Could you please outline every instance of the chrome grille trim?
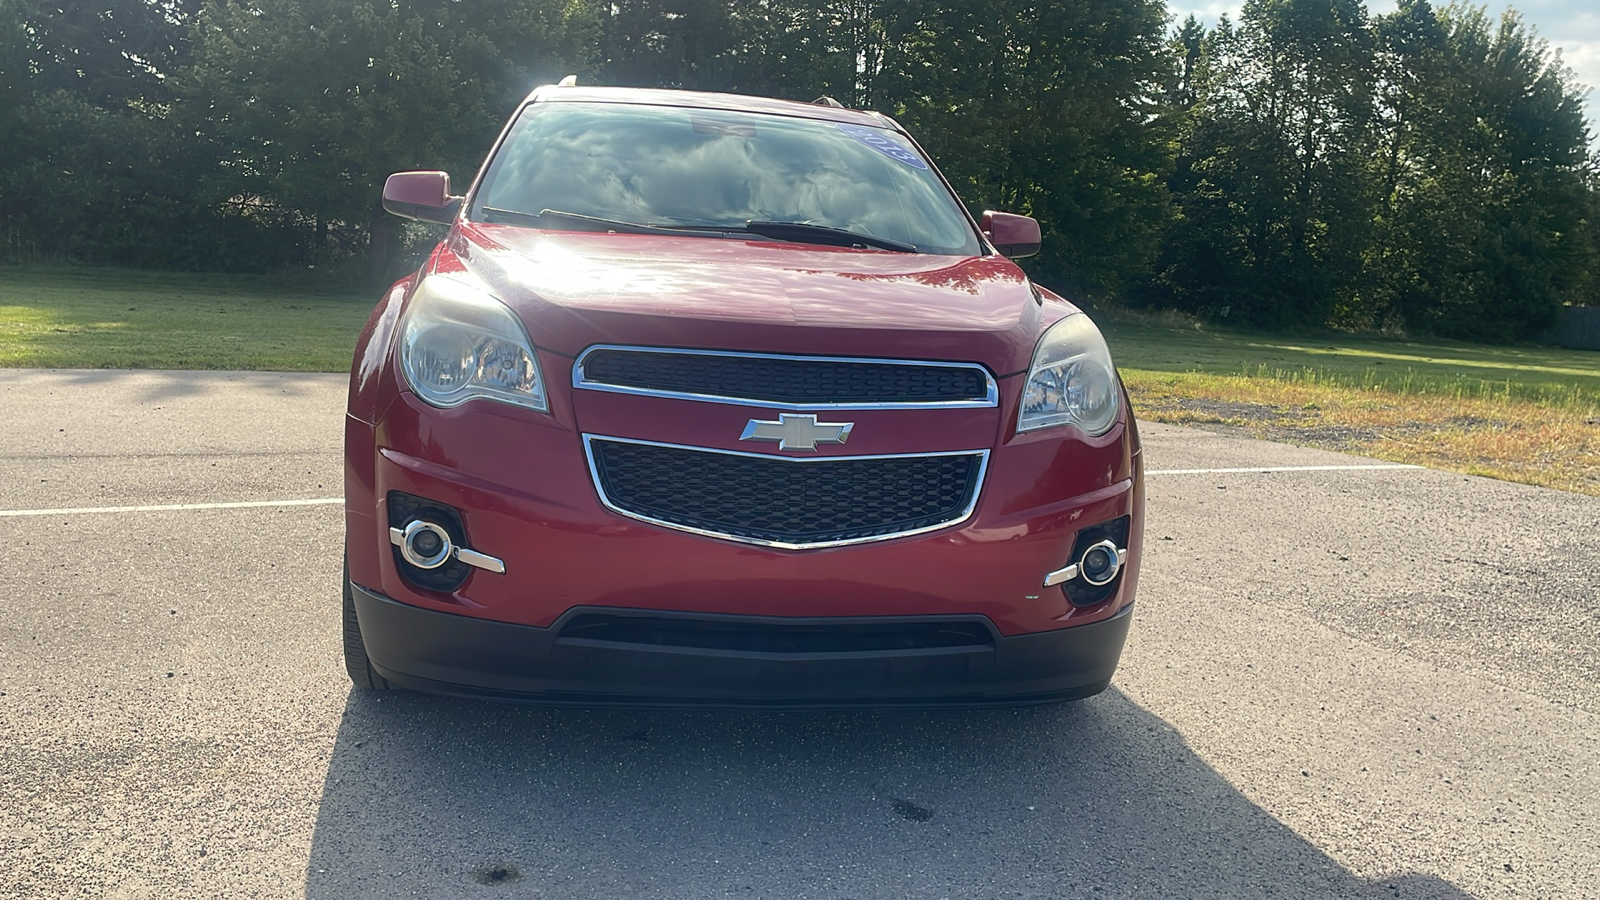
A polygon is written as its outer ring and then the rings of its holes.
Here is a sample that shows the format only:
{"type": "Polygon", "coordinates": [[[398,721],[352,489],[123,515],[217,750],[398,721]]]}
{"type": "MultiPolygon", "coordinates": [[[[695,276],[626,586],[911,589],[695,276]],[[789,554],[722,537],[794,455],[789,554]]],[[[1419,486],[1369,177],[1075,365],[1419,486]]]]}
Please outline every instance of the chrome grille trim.
{"type": "Polygon", "coordinates": [[[658,526],[702,536],[784,550],[805,550],[844,546],[896,539],[940,530],[961,524],[971,518],[982,495],[990,453],[989,449],[891,454],[792,458],[775,455],[625,438],[584,433],[582,437],[592,483],[602,504],[616,514],[658,526]],[[596,462],[593,444],[595,440],[744,457],[800,465],[857,460],[945,457],[978,457],[978,465],[970,500],[958,515],[937,524],[894,533],[841,540],[800,543],[771,541],[713,531],[640,514],[617,505],[607,494],[596,462]]]}
{"type": "Polygon", "coordinates": [[[900,359],[798,355],[597,344],[586,348],[573,363],[573,388],[616,393],[785,410],[990,408],[998,406],[998,384],[986,367],[975,363],[900,359]],[[800,403],[766,400],[755,398],[652,389],[613,384],[589,378],[584,364],[589,355],[601,351],[788,361],[966,369],[982,374],[985,386],[985,397],[965,400],[870,402],[820,402],[800,403]]]}

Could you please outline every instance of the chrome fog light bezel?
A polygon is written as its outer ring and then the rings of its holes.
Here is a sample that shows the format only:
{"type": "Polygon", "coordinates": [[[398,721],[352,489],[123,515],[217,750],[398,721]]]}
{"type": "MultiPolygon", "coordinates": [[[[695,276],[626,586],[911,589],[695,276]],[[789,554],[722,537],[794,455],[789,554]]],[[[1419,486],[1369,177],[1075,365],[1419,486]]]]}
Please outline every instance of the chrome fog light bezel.
{"type": "Polygon", "coordinates": [[[1121,569],[1126,556],[1126,550],[1118,548],[1114,541],[1107,539],[1096,543],[1085,549],[1078,562],[1078,575],[1086,583],[1095,587],[1103,587],[1115,580],[1121,569]],[[1107,561],[1100,575],[1091,574],[1090,558],[1093,553],[1103,555],[1107,561]]]}
{"type": "Polygon", "coordinates": [[[412,565],[425,570],[433,570],[442,567],[454,556],[456,548],[452,539],[447,530],[441,525],[421,519],[413,519],[400,532],[400,538],[396,542],[404,559],[412,565]],[[430,533],[436,535],[440,541],[439,549],[433,554],[425,555],[416,549],[416,540],[422,533],[430,533]]]}

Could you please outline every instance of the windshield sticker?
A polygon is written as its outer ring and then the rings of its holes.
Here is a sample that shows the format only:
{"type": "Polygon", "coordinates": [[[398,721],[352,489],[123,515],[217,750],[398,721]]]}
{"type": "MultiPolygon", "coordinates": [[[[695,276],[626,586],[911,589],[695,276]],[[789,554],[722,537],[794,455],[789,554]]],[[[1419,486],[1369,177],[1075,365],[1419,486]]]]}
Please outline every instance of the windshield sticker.
{"type": "Polygon", "coordinates": [[[886,133],[877,129],[840,123],[836,123],[836,127],[843,133],[889,157],[908,166],[922,170],[929,170],[929,165],[911,150],[901,145],[886,133]]]}

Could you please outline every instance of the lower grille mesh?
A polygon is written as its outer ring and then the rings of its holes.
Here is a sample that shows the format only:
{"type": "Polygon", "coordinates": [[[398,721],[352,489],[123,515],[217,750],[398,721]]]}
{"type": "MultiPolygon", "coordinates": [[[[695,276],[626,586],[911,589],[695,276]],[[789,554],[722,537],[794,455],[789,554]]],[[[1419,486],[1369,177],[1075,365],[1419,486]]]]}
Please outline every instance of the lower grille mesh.
{"type": "Polygon", "coordinates": [[[983,457],[980,453],[898,457],[823,459],[798,461],[590,438],[591,451],[600,489],[613,507],[636,516],[753,542],[804,545],[882,538],[935,527],[964,516],[977,492],[983,457]]]}
{"type": "Polygon", "coordinates": [[[892,651],[993,647],[993,637],[987,628],[977,621],[938,620],[871,623],[779,624],[758,619],[666,617],[588,613],[575,616],[559,632],[560,640],[615,644],[772,654],[845,653],[878,653],[892,651]]]}

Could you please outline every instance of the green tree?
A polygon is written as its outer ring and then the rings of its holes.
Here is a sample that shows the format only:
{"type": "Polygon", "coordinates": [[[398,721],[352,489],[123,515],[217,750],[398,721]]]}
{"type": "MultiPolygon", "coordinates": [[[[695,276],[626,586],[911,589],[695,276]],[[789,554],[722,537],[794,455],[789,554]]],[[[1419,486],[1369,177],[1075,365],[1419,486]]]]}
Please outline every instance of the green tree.
{"type": "Polygon", "coordinates": [[[1049,2],[942,0],[621,0],[603,6],[604,38],[599,76],[610,83],[655,84],[752,93],[809,100],[826,94],[848,106],[877,109],[901,119],[923,142],[962,195],[971,203],[1037,215],[1047,235],[1044,254],[1027,265],[1055,286],[1102,296],[1114,295],[1148,271],[1169,212],[1162,175],[1169,162],[1164,142],[1151,139],[1154,96],[1166,71],[1162,41],[1164,10],[1157,0],[1049,2]]]}
{"type": "Polygon", "coordinates": [[[762,3],[734,3],[730,13],[744,41],[729,87],[805,100],[826,94],[849,106],[878,109],[901,120],[922,142],[968,203],[1036,215],[1046,234],[1043,255],[1027,264],[1037,275],[1055,286],[1100,297],[1113,296],[1148,271],[1169,212],[1163,176],[1169,161],[1163,141],[1151,140],[1153,98],[1167,69],[1163,49],[1164,9],[1157,0],[1092,0],[1032,2],[1025,0],[825,0],[768,0],[762,3]]]}
{"type": "Polygon", "coordinates": [[[66,91],[107,109],[127,102],[148,102],[166,97],[165,79],[182,64],[187,48],[187,28],[193,17],[194,0],[95,0],[91,2],[66,2],[58,0],[4,0],[2,28],[17,29],[22,40],[23,65],[35,93],[66,91]]]}
{"type": "Polygon", "coordinates": [[[1511,12],[1492,20],[1482,8],[1457,6],[1435,11],[1425,0],[1406,0],[1394,13],[1379,20],[1385,88],[1380,92],[1381,150],[1376,159],[1381,196],[1377,221],[1379,233],[1368,258],[1373,280],[1366,306],[1369,318],[1421,331],[1475,339],[1500,340],[1534,337],[1551,322],[1564,302],[1581,299],[1596,267],[1588,133],[1582,117],[1581,95],[1547,47],[1511,12]]]}
{"type": "Polygon", "coordinates": [[[1246,0],[1238,27],[1225,19],[1200,42],[1198,59],[1190,62],[1194,109],[1181,122],[1180,153],[1171,186],[1181,214],[1152,290],[1155,296],[1178,306],[1273,327],[1321,323],[1356,300],[1371,218],[1364,176],[1372,117],[1372,45],[1364,6],[1357,0],[1246,0]]]}
{"type": "Polygon", "coordinates": [[[462,180],[469,178],[513,104],[536,85],[588,67],[598,28],[593,8],[577,0],[536,3],[496,0],[467,4],[441,0],[335,0],[313,4],[292,0],[207,0],[194,32],[194,62],[179,84],[183,117],[222,150],[222,166],[206,185],[210,200],[246,212],[291,217],[314,229],[325,252],[329,233],[366,234],[373,276],[381,277],[389,268],[394,226],[381,210],[379,188],[389,172],[410,168],[446,168],[462,180]]]}
{"type": "Polygon", "coordinates": [[[194,228],[193,182],[208,163],[197,144],[170,126],[170,78],[185,62],[189,9],[186,3],[106,0],[96,3],[48,3],[41,0],[0,0],[0,135],[0,256],[64,256],[102,262],[186,267],[209,257],[217,231],[194,228]]]}
{"type": "Polygon", "coordinates": [[[31,88],[29,76],[30,35],[21,0],[0,0],[0,127],[6,127],[5,134],[13,133],[6,116],[18,106],[29,93],[31,88]]]}
{"type": "Polygon", "coordinates": [[[735,5],[721,0],[616,0],[599,6],[599,60],[595,71],[602,82],[613,85],[711,90],[728,90],[735,80],[739,56],[748,35],[743,27],[750,19],[737,17],[735,5]]]}

